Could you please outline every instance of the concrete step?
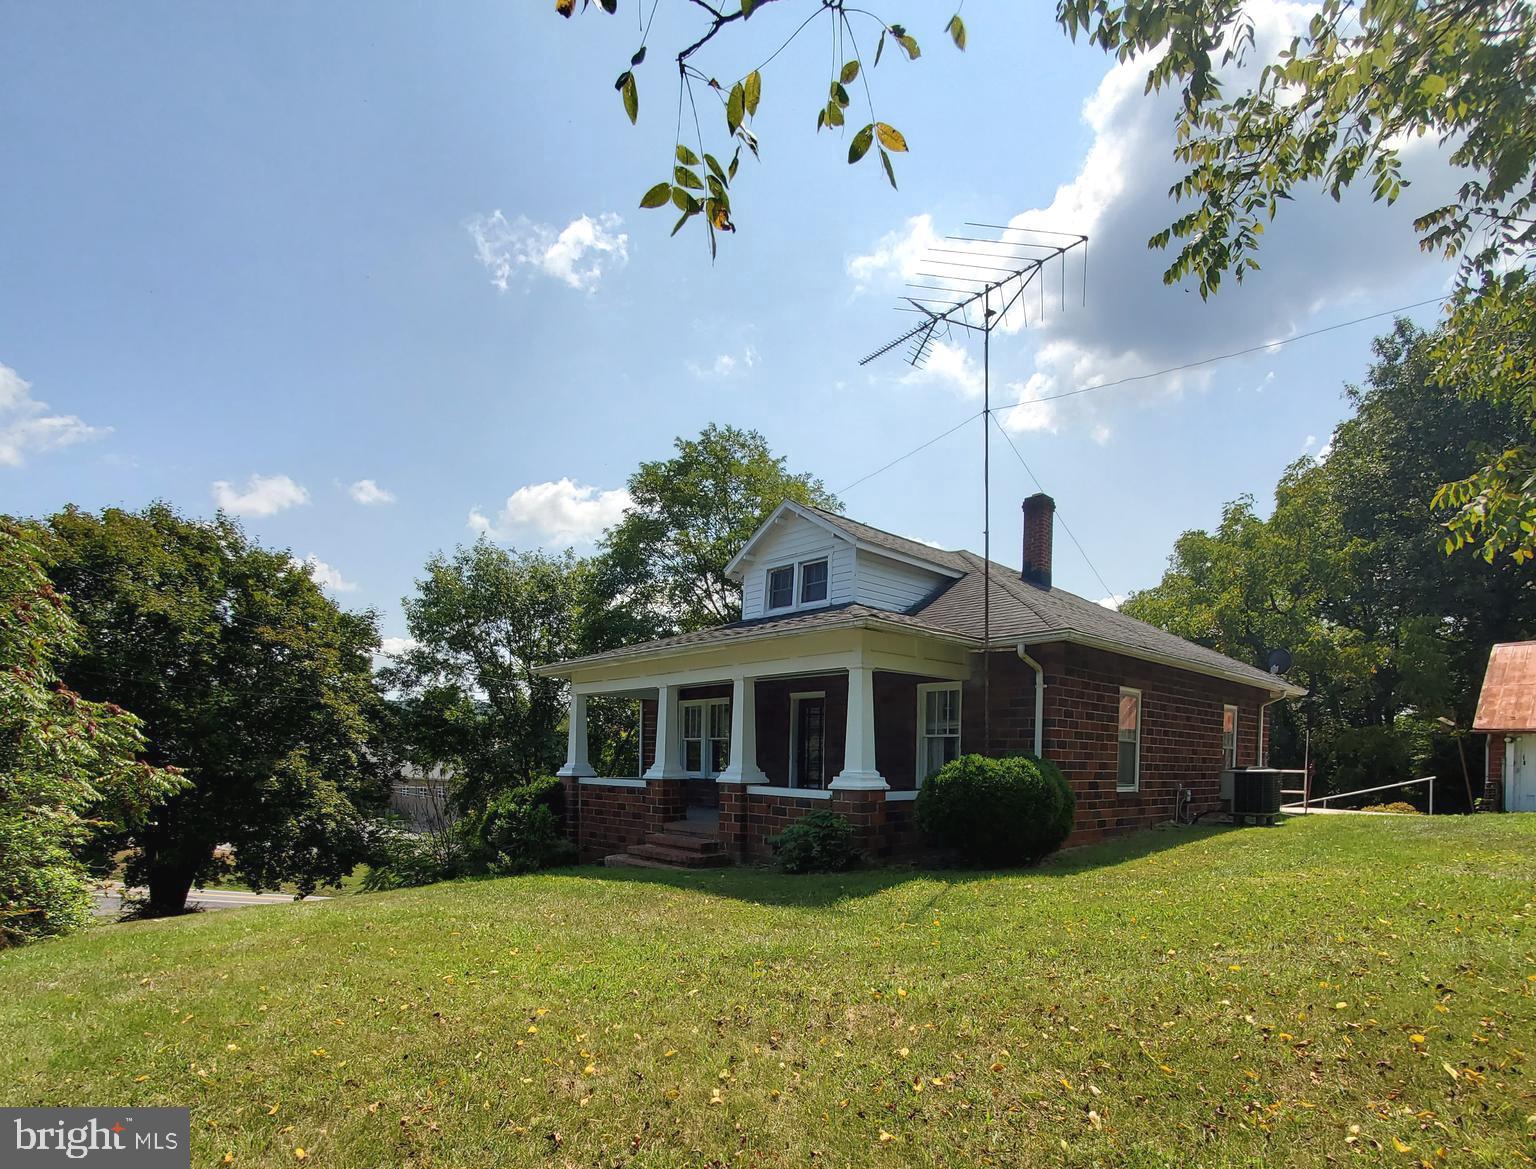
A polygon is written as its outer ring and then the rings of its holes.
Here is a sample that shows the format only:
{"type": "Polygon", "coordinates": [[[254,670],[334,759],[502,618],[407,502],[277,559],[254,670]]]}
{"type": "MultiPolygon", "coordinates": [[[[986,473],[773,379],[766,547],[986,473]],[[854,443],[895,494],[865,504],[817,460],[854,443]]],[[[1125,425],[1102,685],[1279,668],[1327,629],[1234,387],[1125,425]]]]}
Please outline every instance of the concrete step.
{"type": "Polygon", "coordinates": [[[689,849],[675,848],[648,842],[631,846],[627,851],[628,855],[666,863],[687,868],[722,866],[729,864],[729,860],[722,852],[707,853],[689,849]]]}
{"type": "Polygon", "coordinates": [[[684,867],[663,862],[651,860],[625,853],[607,855],[604,859],[604,867],[627,867],[678,871],[684,867]]]}
{"type": "Polygon", "coordinates": [[[664,831],[650,834],[646,838],[647,843],[702,853],[720,852],[721,847],[718,837],[712,835],[706,836],[699,834],[664,831]]]}
{"type": "Polygon", "coordinates": [[[663,832],[670,834],[701,836],[713,839],[718,838],[718,822],[714,820],[692,820],[685,819],[668,822],[663,825],[663,832]]]}

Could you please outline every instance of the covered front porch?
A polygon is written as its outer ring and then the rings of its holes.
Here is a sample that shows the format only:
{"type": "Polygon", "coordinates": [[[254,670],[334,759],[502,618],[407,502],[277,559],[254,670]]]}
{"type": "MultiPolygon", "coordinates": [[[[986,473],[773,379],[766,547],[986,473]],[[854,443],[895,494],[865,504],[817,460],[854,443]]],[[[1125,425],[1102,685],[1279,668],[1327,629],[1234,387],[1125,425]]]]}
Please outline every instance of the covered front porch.
{"type": "Polygon", "coordinates": [[[559,773],[566,785],[568,828],[585,861],[611,857],[686,864],[762,859],[772,855],[768,841],[806,813],[826,808],[848,817],[870,857],[887,858],[914,848],[913,802],[921,779],[960,753],[972,654],[964,644],[921,635],[853,628],[599,663],[572,669],[567,760],[559,773]],[[586,702],[596,694],[634,699],[640,728],[640,747],[633,776],[598,777],[589,762],[586,702]]]}

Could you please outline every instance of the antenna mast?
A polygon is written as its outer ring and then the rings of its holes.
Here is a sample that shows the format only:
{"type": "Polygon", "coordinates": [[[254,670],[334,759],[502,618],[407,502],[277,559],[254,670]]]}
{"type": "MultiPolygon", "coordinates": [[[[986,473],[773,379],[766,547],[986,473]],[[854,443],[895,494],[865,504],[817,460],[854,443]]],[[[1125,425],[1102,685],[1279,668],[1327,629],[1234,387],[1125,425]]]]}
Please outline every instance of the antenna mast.
{"type": "Polygon", "coordinates": [[[939,271],[919,271],[914,274],[928,283],[906,282],[924,295],[904,295],[897,311],[918,314],[924,319],[858,361],[862,367],[906,344],[905,360],[915,368],[923,368],[936,337],[948,339],[956,328],[981,334],[983,345],[983,412],[983,636],[982,640],[983,752],[990,752],[990,597],[991,575],[990,536],[990,433],[993,413],[990,401],[990,339],[994,329],[1006,323],[1012,330],[1030,324],[1025,292],[1034,284],[1039,294],[1037,322],[1046,311],[1045,274],[1047,265],[1054,263],[1060,272],[1060,307],[1065,311],[1067,254],[1082,249],[1082,295],[1086,305],[1088,235],[1027,227],[966,223],[966,228],[991,234],[945,236],[945,246],[930,247],[922,266],[939,271]]]}

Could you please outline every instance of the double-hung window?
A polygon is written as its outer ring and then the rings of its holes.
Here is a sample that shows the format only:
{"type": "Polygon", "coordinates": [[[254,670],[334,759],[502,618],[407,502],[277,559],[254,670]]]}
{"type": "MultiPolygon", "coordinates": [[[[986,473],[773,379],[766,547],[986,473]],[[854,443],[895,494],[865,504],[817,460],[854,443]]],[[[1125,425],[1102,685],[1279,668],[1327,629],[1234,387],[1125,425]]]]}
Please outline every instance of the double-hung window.
{"type": "Polygon", "coordinates": [[[1139,690],[1123,687],[1120,692],[1118,714],[1118,754],[1117,791],[1132,792],[1139,790],[1141,730],[1142,724],[1142,697],[1139,690]]]}
{"type": "Polygon", "coordinates": [[[1237,767],[1237,746],[1238,706],[1226,704],[1223,708],[1223,721],[1222,738],[1223,766],[1228,769],[1237,767]]]}
{"type": "Polygon", "coordinates": [[[681,704],[683,769],[687,775],[699,777],[715,777],[728,766],[730,749],[730,703],[728,699],[686,701],[681,704]]]}
{"type": "Polygon", "coordinates": [[[921,684],[917,688],[918,712],[918,740],[917,779],[920,784],[960,755],[961,711],[961,686],[956,683],[921,684]]]}
{"type": "Polygon", "coordinates": [[[785,609],[793,606],[795,591],[795,566],[789,565],[768,570],[767,578],[767,594],[766,607],[770,610],[785,609]]]}
{"type": "Polygon", "coordinates": [[[828,601],[830,578],[828,557],[822,556],[798,563],[770,568],[766,572],[765,609],[769,612],[820,605],[828,601]]]}

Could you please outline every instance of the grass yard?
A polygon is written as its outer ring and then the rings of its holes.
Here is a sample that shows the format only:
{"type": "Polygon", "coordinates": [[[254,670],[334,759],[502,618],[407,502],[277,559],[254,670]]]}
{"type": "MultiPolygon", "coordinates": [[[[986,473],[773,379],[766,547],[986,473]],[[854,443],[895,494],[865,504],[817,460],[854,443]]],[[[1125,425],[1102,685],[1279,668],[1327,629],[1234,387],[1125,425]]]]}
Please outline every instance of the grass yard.
{"type": "Polygon", "coordinates": [[[678,875],[589,869],[120,926],[0,956],[0,1104],[191,1105],[196,1165],[429,1166],[910,1166],[1517,1166],[1536,1158],[1536,816],[1389,819],[1333,816],[1250,830],[1168,829],[1066,855],[1038,870],[1000,874],[878,872],[801,879],[750,871],[678,875]]]}

